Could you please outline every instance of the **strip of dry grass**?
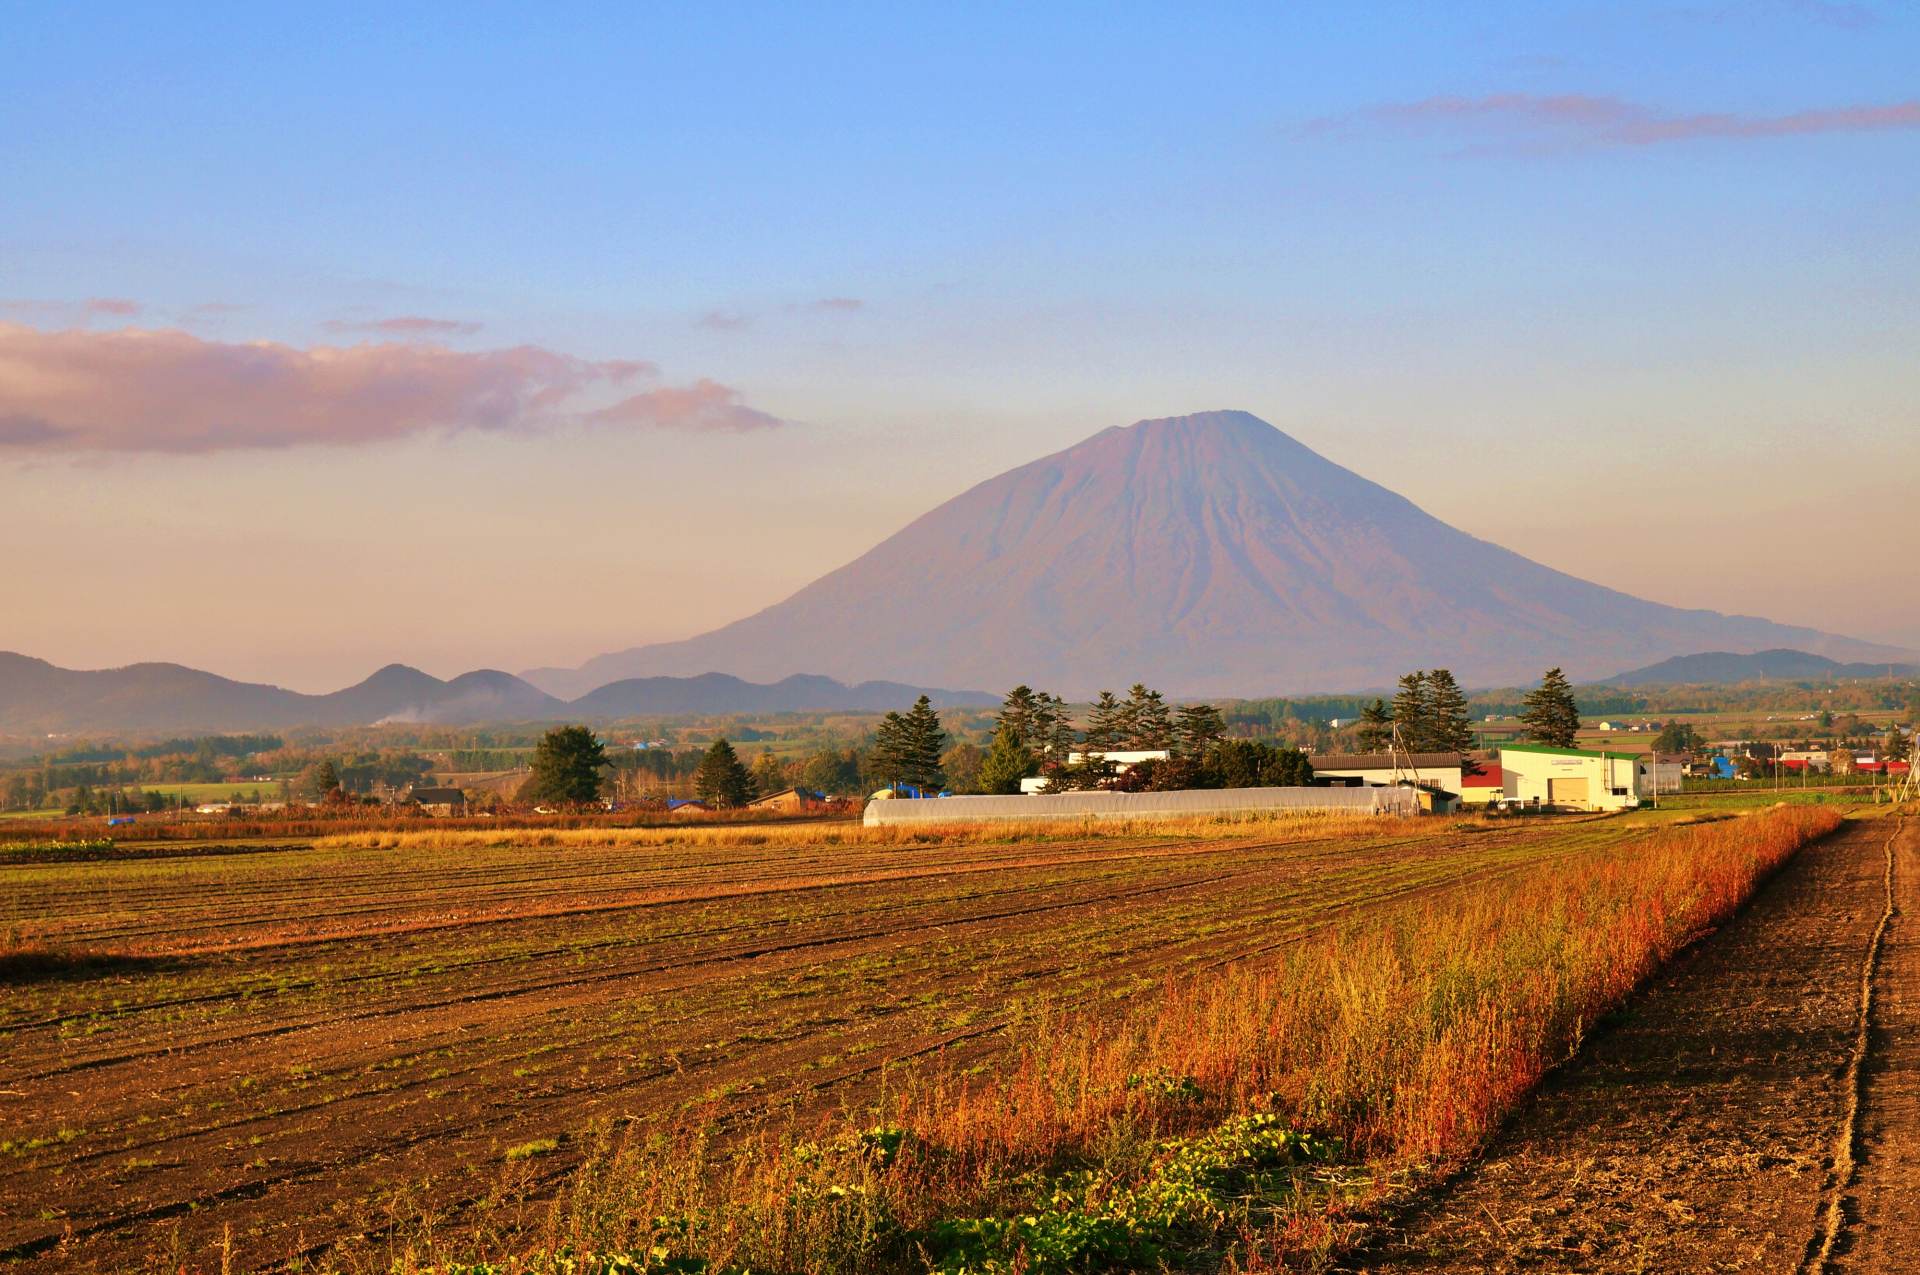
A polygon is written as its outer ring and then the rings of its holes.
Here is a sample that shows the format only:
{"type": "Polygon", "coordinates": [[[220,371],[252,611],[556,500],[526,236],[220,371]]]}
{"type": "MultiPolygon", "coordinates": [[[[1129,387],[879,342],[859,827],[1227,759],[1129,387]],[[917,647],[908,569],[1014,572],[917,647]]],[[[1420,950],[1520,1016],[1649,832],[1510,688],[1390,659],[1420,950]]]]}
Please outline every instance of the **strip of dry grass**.
{"type": "Polygon", "coordinates": [[[1459,829],[1460,824],[1329,811],[1255,813],[1136,819],[1089,818],[1083,821],[1058,821],[1039,826],[961,822],[869,827],[854,822],[738,827],[524,829],[459,829],[353,833],[323,837],[314,842],[317,849],[359,849],[376,850],[629,847],[738,848],[793,846],[874,846],[972,844],[1137,838],[1143,836],[1205,838],[1231,832],[1299,838],[1351,836],[1357,824],[1385,836],[1459,829]]]}
{"type": "Polygon", "coordinates": [[[422,1237],[399,1254],[397,1271],[872,1270],[1066,1271],[1141,1268],[1270,1270],[1319,1266],[1342,1244],[1359,1211],[1467,1156],[1550,1067],[1573,1052],[1592,1025],[1686,942],[1731,915],[1769,872],[1840,820],[1828,810],[1798,808],[1657,831],[1643,839],[1488,886],[1471,886],[1330,929],[1272,959],[1170,986],[1151,1012],[1034,1019],[1009,1063],[979,1076],[933,1067],[899,1078],[870,1129],[865,1115],[838,1129],[765,1128],[725,1144],[701,1129],[633,1145],[609,1138],[575,1178],[537,1234],[422,1237]],[[457,1259],[476,1250],[518,1254],[475,1268],[457,1259]]]}

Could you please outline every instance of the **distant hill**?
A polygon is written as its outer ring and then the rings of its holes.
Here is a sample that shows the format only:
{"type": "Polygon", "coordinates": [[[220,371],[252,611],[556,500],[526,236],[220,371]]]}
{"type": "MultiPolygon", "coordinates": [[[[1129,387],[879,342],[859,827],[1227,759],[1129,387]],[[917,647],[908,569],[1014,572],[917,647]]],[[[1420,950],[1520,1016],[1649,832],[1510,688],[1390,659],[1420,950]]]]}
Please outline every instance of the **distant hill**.
{"type": "Polygon", "coordinates": [[[1772,649],[1743,654],[1717,651],[1675,657],[1605,679],[1600,685],[1627,686],[1676,685],[1724,685],[1755,681],[1811,681],[1920,676],[1920,665],[1897,663],[1840,662],[1820,655],[1793,649],[1772,649]]]}
{"type": "MultiPolygon", "coordinates": [[[[68,670],[29,656],[0,651],[0,732],[27,734],[202,732],[367,725],[389,722],[452,724],[487,722],[586,720],[691,713],[765,713],[812,710],[876,711],[907,707],[923,689],[896,683],[869,682],[850,687],[824,676],[794,676],[772,685],[756,685],[721,673],[683,678],[632,679],[601,688],[571,703],[549,695],[516,676],[495,670],[477,670],[445,681],[402,664],[388,665],[357,685],[324,695],[309,695],[266,684],[240,682],[175,664],[147,663],[106,670],[68,670]]],[[[996,698],[979,693],[930,689],[925,691],[938,706],[996,703],[996,698]]]]}
{"type": "MultiPolygon", "coordinates": [[[[1447,666],[1468,686],[1524,685],[1555,664],[1581,679],[1703,648],[1748,651],[1789,645],[1840,659],[1911,658],[1868,643],[1757,618],[1664,606],[1570,576],[1448,526],[1390,490],[1328,460],[1252,414],[1228,410],[1120,426],[980,484],[928,513],[865,554],[765,610],[698,637],[602,655],[576,670],[537,669],[525,675],[550,693],[572,695],[616,679],[720,671],[767,681],[802,671],[1001,690],[1023,682],[1077,698],[1143,680],[1173,695],[1239,696],[1386,687],[1408,669],[1447,666]]],[[[1384,468],[1432,462],[1424,457],[1381,457],[1384,468]]]]}

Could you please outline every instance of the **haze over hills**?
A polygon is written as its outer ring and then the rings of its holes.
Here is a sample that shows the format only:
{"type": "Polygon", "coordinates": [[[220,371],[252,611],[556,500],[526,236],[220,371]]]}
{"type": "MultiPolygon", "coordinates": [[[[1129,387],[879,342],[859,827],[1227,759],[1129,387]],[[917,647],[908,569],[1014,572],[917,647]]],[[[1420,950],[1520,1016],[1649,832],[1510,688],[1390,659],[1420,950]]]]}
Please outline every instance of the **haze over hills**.
{"type": "Polygon", "coordinates": [[[1680,656],[1604,679],[1602,684],[1620,686],[1683,685],[1723,685],[1754,681],[1819,681],[1920,676],[1920,665],[1897,663],[1841,662],[1808,652],[1788,649],[1773,649],[1744,654],[1719,651],[1680,656]]]}
{"type": "MultiPolygon", "coordinates": [[[[389,665],[352,687],[325,695],[308,695],[265,684],[239,682],[176,664],[148,663],[107,670],[67,670],[25,655],[0,651],[0,733],[214,732],[311,726],[336,727],[398,722],[453,724],[481,722],[588,720],[689,713],[759,713],[817,710],[870,711],[903,707],[923,692],[921,688],[886,682],[847,686],[826,677],[795,676],[768,687],[724,675],[630,680],[603,687],[572,704],[547,694],[517,677],[497,670],[476,670],[445,681],[404,665],[389,665]]],[[[985,694],[927,689],[940,706],[998,702],[985,694]]]]}
{"type": "Polygon", "coordinates": [[[1073,447],[1002,474],[941,505],[857,559],[760,612],[698,637],[602,655],[576,670],[536,669],[523,676],[549,692],[571,694],[616,678],[722,670],[759,681],[810,668],[827,674],[998,688],[1024,682],[1075,697],[1142,679],[1174,695],[1254,695],[1380,687],[1410,668],[1449,666],[1468,685],[1521,685],[1552,664],[1584,679],[1702,648],[1747,651],[1788,645],[1841,659],[1903,659],[1903,652],[1805,628],[1654,603],[1559,572],[1450,527],[1391,491],[1331,462],[1248,412],[1220,411],[1110,428],[1073,447]]]}

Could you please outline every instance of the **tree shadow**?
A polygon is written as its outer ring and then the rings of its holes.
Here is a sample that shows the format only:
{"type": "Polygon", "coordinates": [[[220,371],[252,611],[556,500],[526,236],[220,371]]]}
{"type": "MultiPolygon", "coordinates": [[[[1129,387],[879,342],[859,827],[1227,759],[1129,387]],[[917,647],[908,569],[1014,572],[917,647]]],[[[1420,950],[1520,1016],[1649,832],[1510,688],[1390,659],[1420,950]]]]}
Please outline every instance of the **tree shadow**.
{"type": "Polygon", "coordinates": [[[84,981],[107,976],[152,971],[174,963],[173,958],[137,955],[80,948],[45,946],[18,946],[0,949],[0,986],[19,986],[39,983],[84,981]]]}

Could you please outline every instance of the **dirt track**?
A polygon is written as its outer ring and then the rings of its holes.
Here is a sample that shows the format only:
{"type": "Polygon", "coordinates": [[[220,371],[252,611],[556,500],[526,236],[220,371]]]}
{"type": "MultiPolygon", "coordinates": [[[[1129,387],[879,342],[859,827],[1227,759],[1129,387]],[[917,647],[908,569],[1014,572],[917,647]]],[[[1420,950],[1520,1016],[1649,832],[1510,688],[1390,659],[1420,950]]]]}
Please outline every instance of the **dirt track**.
{"type": "Polygon", "coordinates": [[[1383,1230],[1377,1245],[1344,1267],[1365,1272],[1920,1271],[1920,939],[1920,818],[1859,821],[1799,855],[1739,918],[1692,949],[1592,1039],[1578,1059],[1556,1073],[1481,1159],[1383,1230]],[[1873,1009],[1859,1071],[1859,1108],[1849,1141],[1847,1120],[1866,959],[1889,900],[1887,865],[1892,853],[1892,913],[1872,971],[1873,1009]],[[1830,1258],[1821,1258],[1830,1202],[1839,1198],[1838,1224],[1830,1258]],[[1856,1162],[1850,1174],[1835,1150],[1848,1141],[1856,1162]]]}

